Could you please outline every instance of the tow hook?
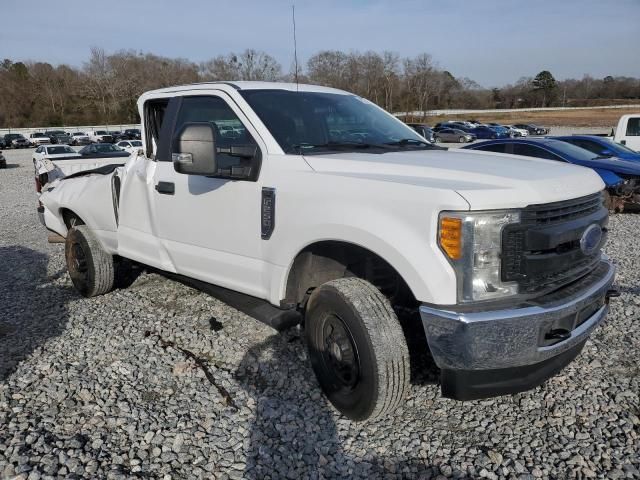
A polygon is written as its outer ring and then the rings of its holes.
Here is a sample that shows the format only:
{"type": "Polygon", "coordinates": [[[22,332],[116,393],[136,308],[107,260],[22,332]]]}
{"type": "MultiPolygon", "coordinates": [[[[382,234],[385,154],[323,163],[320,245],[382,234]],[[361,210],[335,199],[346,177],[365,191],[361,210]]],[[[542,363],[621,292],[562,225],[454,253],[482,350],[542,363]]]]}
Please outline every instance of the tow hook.
{"type": "Polygon", "coordinates": [[[620,297],[621,293],[617,287],[613,287],[608,290],[607,291],[605,295],[605,300],[607,304],[609,303],[611,298],[615,298],[620,297]]]}

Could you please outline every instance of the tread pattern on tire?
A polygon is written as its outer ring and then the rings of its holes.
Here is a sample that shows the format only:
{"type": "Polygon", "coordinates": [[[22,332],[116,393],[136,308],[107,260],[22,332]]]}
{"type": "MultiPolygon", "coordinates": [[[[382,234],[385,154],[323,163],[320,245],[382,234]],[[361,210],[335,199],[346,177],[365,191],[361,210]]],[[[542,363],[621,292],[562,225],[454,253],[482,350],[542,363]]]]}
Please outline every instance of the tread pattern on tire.
{"type": "Polygon", "coordinates": [[[409,353],[405,337],[399,321],[388,300],[375,286],[363,279],[355,277],[345,277],[328,282],[321,287],[335,289],[356,311],[363,322],[369,338],[371,342],[376,359],[378,390],[377,401],[367,418],[372,419],[383,416],[395,410],[405,398],[409,388],[410,371],[409,364],[409,353]]]}
{"type": "MultiPolygon", "coordinates": [[[[87,246],[84,252],[89,266],[90,273],[86,291],[80,293],[87,297],[91,297],[107,293],[113,289],[115,280],[115,271],[114,258],[104,250],[87,225],[78,225],[70,229],[67,238],[67,242],[65,250],[69,249],[70,242],[76,241],[76,236],[82,237],[87,246]]],[[[69,253],[65,252],[68,261],[69,253]]],[[[78,237],[77,241],[81,241],[78,237]]]]}

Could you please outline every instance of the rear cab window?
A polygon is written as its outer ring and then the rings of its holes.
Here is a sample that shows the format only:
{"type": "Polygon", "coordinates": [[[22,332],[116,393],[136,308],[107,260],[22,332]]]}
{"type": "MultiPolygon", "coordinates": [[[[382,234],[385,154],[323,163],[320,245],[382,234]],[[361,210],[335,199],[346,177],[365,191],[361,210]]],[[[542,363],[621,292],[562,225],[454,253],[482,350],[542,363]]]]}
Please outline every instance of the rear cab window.
{"type": "Polygon", "coordinates": [[[626,136],[640,136],[640,117],[629,118],[627,125],[626,132],[626,136]]]}

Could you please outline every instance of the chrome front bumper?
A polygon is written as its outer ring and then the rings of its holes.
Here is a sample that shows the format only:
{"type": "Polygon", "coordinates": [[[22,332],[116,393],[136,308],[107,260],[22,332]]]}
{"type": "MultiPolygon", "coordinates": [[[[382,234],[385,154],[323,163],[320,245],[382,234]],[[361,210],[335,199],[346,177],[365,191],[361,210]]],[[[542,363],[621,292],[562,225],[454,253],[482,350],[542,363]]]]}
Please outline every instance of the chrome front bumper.
{"type": "Polygon", "coordinates": [[[519,308],[465,313],[424,305],[419,308],[428,343],[435,362],[440,369],[454,371],[498,370],[540,364],[569,351],[584,343],[590,334],[604,319],[608,311],[608,293],[614,283],[615,267],[608,259],[603,259],[599,267],[591,274],[574,285],[544,297],[536,304],[530,303],[519,308]],[[554,344],[545,339],[558,325],[563,325],[565,334],[554,344]],[[589,278],[597,274],[596,278],[589,278]]]}

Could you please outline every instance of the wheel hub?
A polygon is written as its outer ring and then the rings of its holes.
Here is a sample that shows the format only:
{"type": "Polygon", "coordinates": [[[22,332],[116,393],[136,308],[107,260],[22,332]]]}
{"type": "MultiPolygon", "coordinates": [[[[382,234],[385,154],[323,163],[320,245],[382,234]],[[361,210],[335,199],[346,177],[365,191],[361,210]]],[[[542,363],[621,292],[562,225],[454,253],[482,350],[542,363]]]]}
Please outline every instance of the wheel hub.
{"type": "Polygon", "coordinates": [[[336,315],[329,315],[325,321],[323,332],[323,341],[324,347],[323,356],[325,359],[325,364],[331,372],[339,384],[348,387],[354,387],[359,378],[359,362],[356,349],[350,333],[342,321],[336,315]]]}
{"type": "Polygon", "coordinates": [[[77,272],[82,274],[87,272],[88,268],[87,267],[86,257],[82,248],[78,243],[74,243],[72,249],[72,255],[73,253],[72,263],[73,267],[77,272]]]}

